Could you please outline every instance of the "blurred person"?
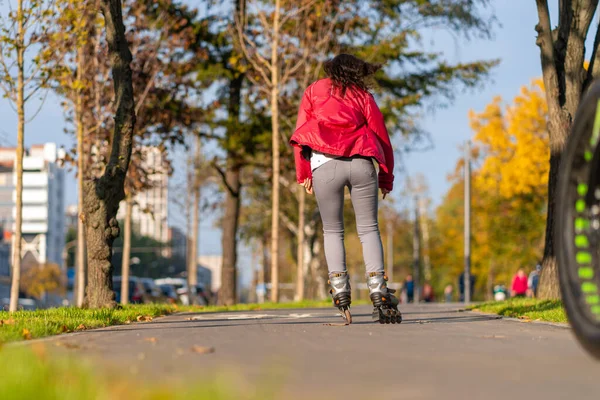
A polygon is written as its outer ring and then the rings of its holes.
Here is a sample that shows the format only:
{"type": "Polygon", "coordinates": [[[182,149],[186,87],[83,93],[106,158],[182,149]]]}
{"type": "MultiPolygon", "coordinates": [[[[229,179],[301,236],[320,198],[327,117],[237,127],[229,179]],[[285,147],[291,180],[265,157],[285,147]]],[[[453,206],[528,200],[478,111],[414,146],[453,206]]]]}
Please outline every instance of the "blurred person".
{"type": "Polygon", "coordinates": [[[409,274],[405,279],[404,284],[405,291],[407,299],[407,303],[412,303],[414,300],[414,283],[412,275],[409,274]]]}
{"type": "Polygon", "coordinates": [[[504,285],[496,285],[493,290],[494,298],[495,301],[502,301],[506,300],[506,289],[504,285]]]}
{"type": "Polygon", "coordinates": [[[513,278],[511,286],[511,297],[525,297],[527,293],[528,287],[528,280],[527,276],[522,268],[519,268],[517,272],[513,278]]]}
{"type": "Polygon", "coordinates": [[[453,286],[450,284],[448,284],[445,288],[444,290],[445,302],[450,303],[448,302],[452,302],[453,298],[453,286]]]}
{"type": "Polygon", "coordinates": [[[539,281],[541,270],[542,269],[541,262],[537,262],[535,269],[529,274],[528,281],[528,297],[533,297],[531,298],[537,297],[537,293],[539,281]]]}
{"type": "Polygon", "coordinates": [[[423,286],[423,300],[428,303],[430,302],[434,302],[435,297],[434,293],[433,288],[429,282],[425,282],[423,286]]]}
{"type": "MultiPolygon", "coordinates": [[[[459,292],[459,300],[460,302],[464,302],[465,298],[465,284],[464,286],[465,280],[465,275],[464,273],[459,276],[458,280],[459,292]]],[[[470,290],[471,300],[473,299],[474,295],[475,280],[476,280],[474,275],[470,273],[470,290]]]]}
{"type": "Polygon", "coordinates": [[[299,108],[296,129],[290,140],[294,150],[297,182],[310,194],[314,192],[323,224],[325,257],[328,265],[330,290],[334,304],[343,314],[351,303],[351,288],[346,266],[343,212],[345,187],[348,187],[356,218],[356,226],[363,249],[367,283],[374,308],[373,317],[380,320],[390,310],[400,318],[397,308],[399,300],[393,295],[395,291],[387,287],[387,278],[384,272],[383,251],[378,222],[378,191],[380,190],[384,199],[393,189],[394,155],[384,118],[370,91],[369,82],[381,66],[366,62],[352,55],[341,54],[323,64],[327,78],[316,81],[306,89],[299,108]]]}

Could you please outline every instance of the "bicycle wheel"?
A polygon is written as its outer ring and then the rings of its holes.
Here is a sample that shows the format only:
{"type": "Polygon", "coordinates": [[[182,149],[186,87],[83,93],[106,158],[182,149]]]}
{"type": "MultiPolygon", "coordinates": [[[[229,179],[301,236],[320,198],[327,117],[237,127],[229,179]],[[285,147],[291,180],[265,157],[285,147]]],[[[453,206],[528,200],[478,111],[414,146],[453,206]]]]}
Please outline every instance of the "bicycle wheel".
{"type": "Polygon", "coordinates": [[[555,216],[556,227],[555,234],[559,276],[563,302],[570,322],[579,341],[591,354],[600,360],[600,178],[600,146],[598,146],[600,137],[600,82],[595,82],[582,101],[578,110],[567,145],[562,157],[557,190],[557,204],[555,216]]]}

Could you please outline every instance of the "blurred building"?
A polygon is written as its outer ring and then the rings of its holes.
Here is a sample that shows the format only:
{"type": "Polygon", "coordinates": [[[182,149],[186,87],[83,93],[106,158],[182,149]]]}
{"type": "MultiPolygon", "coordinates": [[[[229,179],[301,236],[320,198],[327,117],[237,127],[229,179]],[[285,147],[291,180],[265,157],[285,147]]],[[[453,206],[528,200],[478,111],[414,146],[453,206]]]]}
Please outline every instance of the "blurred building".
{"type": "Polygon", "coordinates": [[[180,229],[176,227],[169,227],[168,231],[169,233],[168,237],[168,241],[170,245],[170,249],[169,253],[166,257],[172,257],[176,258],[185,259],[187,252],[187,237],[185,233],[180,229]]]}
{"type": "MultiPolygon", "coordinates": [[[[132,225],[134,230],[140,235],[149,237],[159,242],[167,243],[169,239],[169,229],[167,221],[168,217],[168,176],[169,172],[166,166],[166,160],[161,150],[155,147],[146,146],[141,150],[142,156],[142,168],[151,172],[148,178],[151,188],[139,193],[135,195],[132,213],[132,225]]],[[[118,218],[122,220],[125,216],[125,205],[123,201],[119,207],[118,218]]],[[[165,253],[169,251],[165,247],[165,253]]]]}
{"type": "Polygon", "coordinates": [[[200,283],[203,287],[212,291],[212,271],[208,268],[205,267],[201,265],[197,265],[197,281],[199,285],[200,283]]]}
{"type": "MultiPolygon", "coordinates": [[[[26,151],[23,161],[23,188],[22,255],[24,263],[55,263],[62,266],[62,254],[65,238],[65,206],[64,202],[65,192],[65,177],[64,170],[58,165],[62,150],[57,149],[57,145],[52,142],[40,145],[35,145],[26,151]]],[[[16,153],[16,148],[0,148],[0,221],[12,227],[11,231],[14,232],[16,192],[16,175],[15,171],[16,153]]]]}
{"type": "MultiPolygon", "coordinates": [[[[217,293],[221,286],[221,279],[222,259],[222,255],[202,255],[197,258],[198,264],[207,269],[211,271],[211,279],[210,288],[213,293],[217,293]]],[[[200,275],[198,278],[200,279],[200,275]]]]}

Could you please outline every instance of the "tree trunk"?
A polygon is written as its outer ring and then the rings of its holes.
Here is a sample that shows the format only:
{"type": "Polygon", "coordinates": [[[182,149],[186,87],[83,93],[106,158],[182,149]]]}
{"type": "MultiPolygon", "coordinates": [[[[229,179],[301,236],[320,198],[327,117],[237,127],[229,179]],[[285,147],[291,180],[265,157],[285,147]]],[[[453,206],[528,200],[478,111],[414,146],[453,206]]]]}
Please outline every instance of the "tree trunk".
{"type": "MultiPolygon", "coordinates": [[[[193,189],[193,198],[192,202],[193,206],[192,221],[192,231],[190,247],[190,256],[188,260],[188,286],[191,288],[197,285],[198,246],[200,202],[201,196],[200,191],[201,181],[200,183],[201,167],[201,143],[200,136],[196,136],[196,149],[194,157],[194,174],[192,187],[193,189]]],[[[193,301],[192,297],[190,295],[190,301],[193,301]]]]}
{"type": "Polygon", "coordinates": [[[123,246],[122,259],[121,286],[121,304],[128,304],[129,300],[129,281],[130,269],[131,247],[131,233],[133,200],[131,193],[127,193],[125,202],[126,208],[125,213],[123,246]]]}
{"type": "Polygon", "coordinates": [[[560,290],[554,242],[554,219],[556,204],[556,188],[560,163],[560,155],[553,153],[550,158],[550,166],[548,188],[548,198],[547,215],[545,243],[542,269],[539,281],[538,292],[539,299],[559,299],[561,295],[560,290]]]}
{"type": "Polygon", "coordinates": [[[267,240],[264,235],[260,240],[259,246],[260,250],[260,268],[258,272],[257,284],[261,289],[260,294],[258,297],[258,303],[265,303],[266,285],[266,281],[265,272],[268,264],[267,251],[266,253],[267,244],[267,240]]]}
{"type": "Polygon", "coordinates": [[[135,117],[131,64],[132,58],[126,39],[120,0],[101,0],[101,9],[105,19],[106,38],[108,45],[108,54],[111,63],[115,97],[115,125],[111,140],[111,148],[109,161],[101,178],[85,180],[84,185],[84,208],[88,250],[88,284],[84,306],[91,308],[107,307],[112,308],[116,307],[115,296],[112,287],[112,275],[113,267],[111,263],[113,241],[120,234],[116,216],[120,202],[125,197],[124,183],[131,155],[135,117]]]}
{"type": "Polygon", "coordinates": [[[278,102],[279,92],[279,62],[278,58],[280,11],[281,7],[280,0],[276,0],[273,21],[273,41],[271,47],[271,110],[272,132],[272,166],[273,170],[272,183],[272,215],[271,238],[271,282],[272,286],[271,297],[271,302],[278,302],[279,298],[279,227],[280,177],[280,159],[279,106],[278,102]]]}
{"type": "MultiPolygon", "coordinates": [[[[78,157],[77,161],[78,181],[78,206],[77,235],[77,243],[75,283],[76,290],[75,295],[75,303],[77,307],[82,307],[85,294],[85,236],[83,218],[83,186],[85,170],[84,169],[84,143],[83,100],[83,93],[81,87],[76,92],[76,102],[75,109],[77,125],[77,153],[78,157]]],[[[77,76],[78,84],[81,85],[84,71],[84,47],[80,46],[77,53],[77,76]]]]}
{"type": "MultiPolygon", "coordinates": [[[[225,174],[225,179],[228,187],[224,206],[222,247],[223,253],[222,276],[222,285],[220,290],[219,301],[220,305],[231,305],[236,303],[237,299],[237,275],[236,271],[237,259],[237,231],[239,223],[240,204],[241,171],[239,166],[235,165],[228,165],[225,174]]],[[[230,162],[234,161],[227,159],[230,162]]]]}
{"type": "Polygon", "coordinates": [[[295,300],[300,301],[304,300],[304,291],[305,281],[304,270],[305,238],[305,213],[306,193],[304,188],[299,188],[299,219],[297,233],[298,231],[297,244],[297,272],[296,293],[295,300]]]}
{"type": "Polygon", "coordinates": [[[493,291],[495,276],[495,264],[493,260],[490,260],[486,285],[486,301],[493,301],[494,299],[494,295],[493,291]]]}
{"type": "Polygon", "coordinates": [[[427,206],[427,200],[424,196],[419,198],[420,218],[420,227],[422,235],[423,259],[424,279],[430,283],[432,276],[431,264],[430,259],[429,239],[429,228],[427,206]]]}
{"type": "Polygon", "coordinates": [[[23,9],[23,0],[19,0],[17,11],[18,34],[17,43],[17,68],[18,72],[17,91],[17,102],[16,106],[18,115],[16,163],[16,200],[15,207],[16,209],[13,248],[12,280],[10,297],[9,312],[17,312],[19,295],[21,266],[22,232],[22,211],[23,173],[24,139],[25,112],[24,87],[24,30],[25,32],[23,9]]]}
{"type": "MultiPolygon", "coordinates": [[[[224,207],[222,242],[223,257],[221,271],[221,286],[219,296],[219,305],[231,305],[237,303],[237,236],[241,203],[241,156],[231,149],[227,151],[226,171],[222,176],[226,190],[226,195],[224,207]]],[[[241,101],[241,92],[244,79],[244,75],[240,75],[231,80],[229,87],[228,112],[231,123],[227,133],[228,137],[233,137],[237,132],[240,117],[241,101]]],[[[244,6],[238,2],[239,8],[244,6]]]]}

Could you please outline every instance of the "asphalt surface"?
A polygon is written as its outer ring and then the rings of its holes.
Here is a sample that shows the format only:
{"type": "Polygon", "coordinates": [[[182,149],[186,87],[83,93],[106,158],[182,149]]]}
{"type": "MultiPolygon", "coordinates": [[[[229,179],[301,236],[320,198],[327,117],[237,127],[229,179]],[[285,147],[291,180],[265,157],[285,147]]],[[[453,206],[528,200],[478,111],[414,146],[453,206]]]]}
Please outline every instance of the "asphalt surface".
{"type": "Polygon", "coordinates": [[[311,309],[174,315],[150,322],[120,326],[62,336],[49,340],[57,346],[143,378],[162,380],[171,377],[184,377],[197,381],[225,375],[230,385],[241,385],[249,390],[262,385],[273,389],[277,399],[525,399],[600,399],[600,364],[588,356],[578,345],[567,327],[500,319],[496,316],[459,311],[460,305],[433,305],[402,306],[404,321],[401,325],[381,325],[371,321],[371,307],[353,307],[354,324],[347,326],[331,325],[343,322],[334,309],[311,309]]]}

